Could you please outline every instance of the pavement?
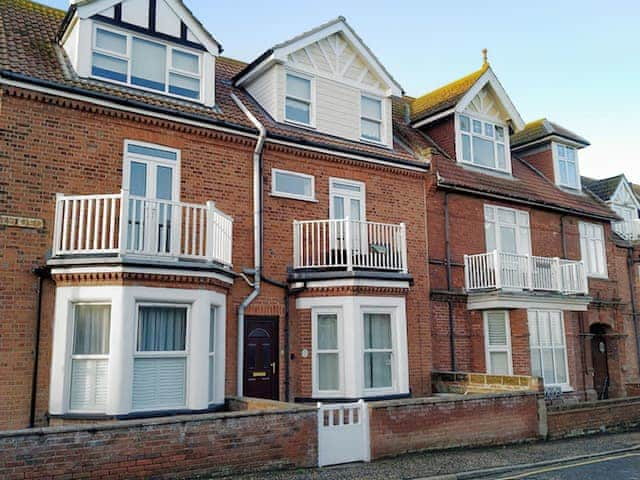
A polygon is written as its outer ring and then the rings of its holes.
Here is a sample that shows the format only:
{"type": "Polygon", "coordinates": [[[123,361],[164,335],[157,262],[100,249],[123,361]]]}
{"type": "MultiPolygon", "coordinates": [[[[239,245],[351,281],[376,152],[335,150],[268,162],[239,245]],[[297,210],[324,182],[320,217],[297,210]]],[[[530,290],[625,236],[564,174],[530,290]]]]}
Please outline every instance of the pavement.
{"type": "Polygon", "coordinates": [[[458,449],[434,452],[414,453],[367,463],[358,463],[329,467],[271,472],[254,473],[224,477],[229,480],[399,480],[418,479],[422,480],[505,479],[548,480],[601,479],[640,480],[640,430],[624,433],[608,434],[545,442],[527,443],[499,447],[458,449]]]}

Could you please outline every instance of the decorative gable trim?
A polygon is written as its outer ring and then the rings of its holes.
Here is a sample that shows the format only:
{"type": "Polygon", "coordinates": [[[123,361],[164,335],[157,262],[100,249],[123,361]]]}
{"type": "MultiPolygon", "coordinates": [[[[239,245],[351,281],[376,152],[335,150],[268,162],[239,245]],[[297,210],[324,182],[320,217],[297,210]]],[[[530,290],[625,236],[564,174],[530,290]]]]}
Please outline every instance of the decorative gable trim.
{"type": "Polygon", "coordinates": [[[633,202],[634,206],[638,209],[640,209],[640,202],[634,193],[628,181],[624,175],[610,199],[607,203],[613,204],[617,204],[618,196],[623,195],[623,191],[626,191],[627,195],[633,202]]]}

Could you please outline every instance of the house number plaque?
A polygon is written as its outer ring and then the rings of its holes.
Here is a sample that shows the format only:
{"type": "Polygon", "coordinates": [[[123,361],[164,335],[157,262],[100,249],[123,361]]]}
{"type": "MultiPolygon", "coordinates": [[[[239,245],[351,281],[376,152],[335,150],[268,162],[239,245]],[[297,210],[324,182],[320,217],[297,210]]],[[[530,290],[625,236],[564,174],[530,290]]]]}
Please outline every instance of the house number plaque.
{"type": "Polygon", "coordinates": [[[34,229],[42,229],[44,226],[44,220],[37,218],[22,217],[6,215],[0,215],[0,226],[5,226],[25,228],[34,229]]]}

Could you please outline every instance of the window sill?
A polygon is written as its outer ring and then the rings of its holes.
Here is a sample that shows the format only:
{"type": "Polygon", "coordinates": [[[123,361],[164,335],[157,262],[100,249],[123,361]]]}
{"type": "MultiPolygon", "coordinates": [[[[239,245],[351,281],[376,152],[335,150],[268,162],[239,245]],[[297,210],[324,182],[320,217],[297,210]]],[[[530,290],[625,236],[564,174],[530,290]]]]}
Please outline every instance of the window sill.
{"type": "Polygon", "coordinates": [[[600,280],[609,280],[609,278],[607,274],[587,274],[587,278],[589,279],[600,280]]]}
{"type": "Polygon", "coordinates": [[[307,124],[302,122],[298,122],[293,120],[290,120],[285,118],[282,122],[288,125],[297,127],[302,128],[313,131],[316,131],[316,126],[312,124],[307,124]]]}
{"type": "Polygon", "coordinates": [[[318,203],[319,201],[314,197],[305,197],[293,195],[282,193],[270,192],[269,196],[277,198],[281,198],[285,199],[303,201],[313,203],[318,203]]]}
{"type": "Polygon", "coordinates": [[[462,161],[456,161],[457,164],[464,168],[472,171],[510,180],[518,180],[513,176],[511,171],[497,169],[495,168],[480,166],[473,163],[462,161]]]}

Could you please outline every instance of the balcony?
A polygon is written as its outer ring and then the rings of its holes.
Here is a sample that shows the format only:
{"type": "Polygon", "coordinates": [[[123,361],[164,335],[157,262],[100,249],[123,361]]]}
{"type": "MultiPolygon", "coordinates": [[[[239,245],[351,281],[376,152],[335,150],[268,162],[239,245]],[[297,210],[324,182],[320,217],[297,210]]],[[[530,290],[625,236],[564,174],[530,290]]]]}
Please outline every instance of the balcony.
{"type": "Polygon", "coordinates": [[[126,191],[115,194],[70,196],[59,194],[56,199],[53,252],[53,257],[70,257],[108,255],[131,256],[157,259],[214,262],[230,268],[232,259],[232,218],[216,209],[214,203],[195,204],[166,200],[153,199],[129,195],[126,191]]]}
{"type": "Polygon", "coordinates": [[[356,270],[372,270],[402,273],[407,274],[407,249],[405,224],[391,224],[352,220],[348,219],[339,219],[303,221],[293,221],[294,259],[294,270],[344,270],[350,272],[356,270]]]}
{"type": "Polygon", "coordinates": [[[622,238],[627,241],[632,242],[640,241],[640,219],[635,219],[633,220],[629,220],[617,222],[612,223],[612,229],[622,238]]]}
{"type": "Polygon", "coordinates": [[[465,267],[465,287],[468,292],[494,290],[535,291],[557,293],[564,295],[588,295],[588,285],[584,264],[580,261],[572,261],[563,259],[521,255],[492,251],[492,252],[473,255],[465,255],[464,259],[465,267]]]}

